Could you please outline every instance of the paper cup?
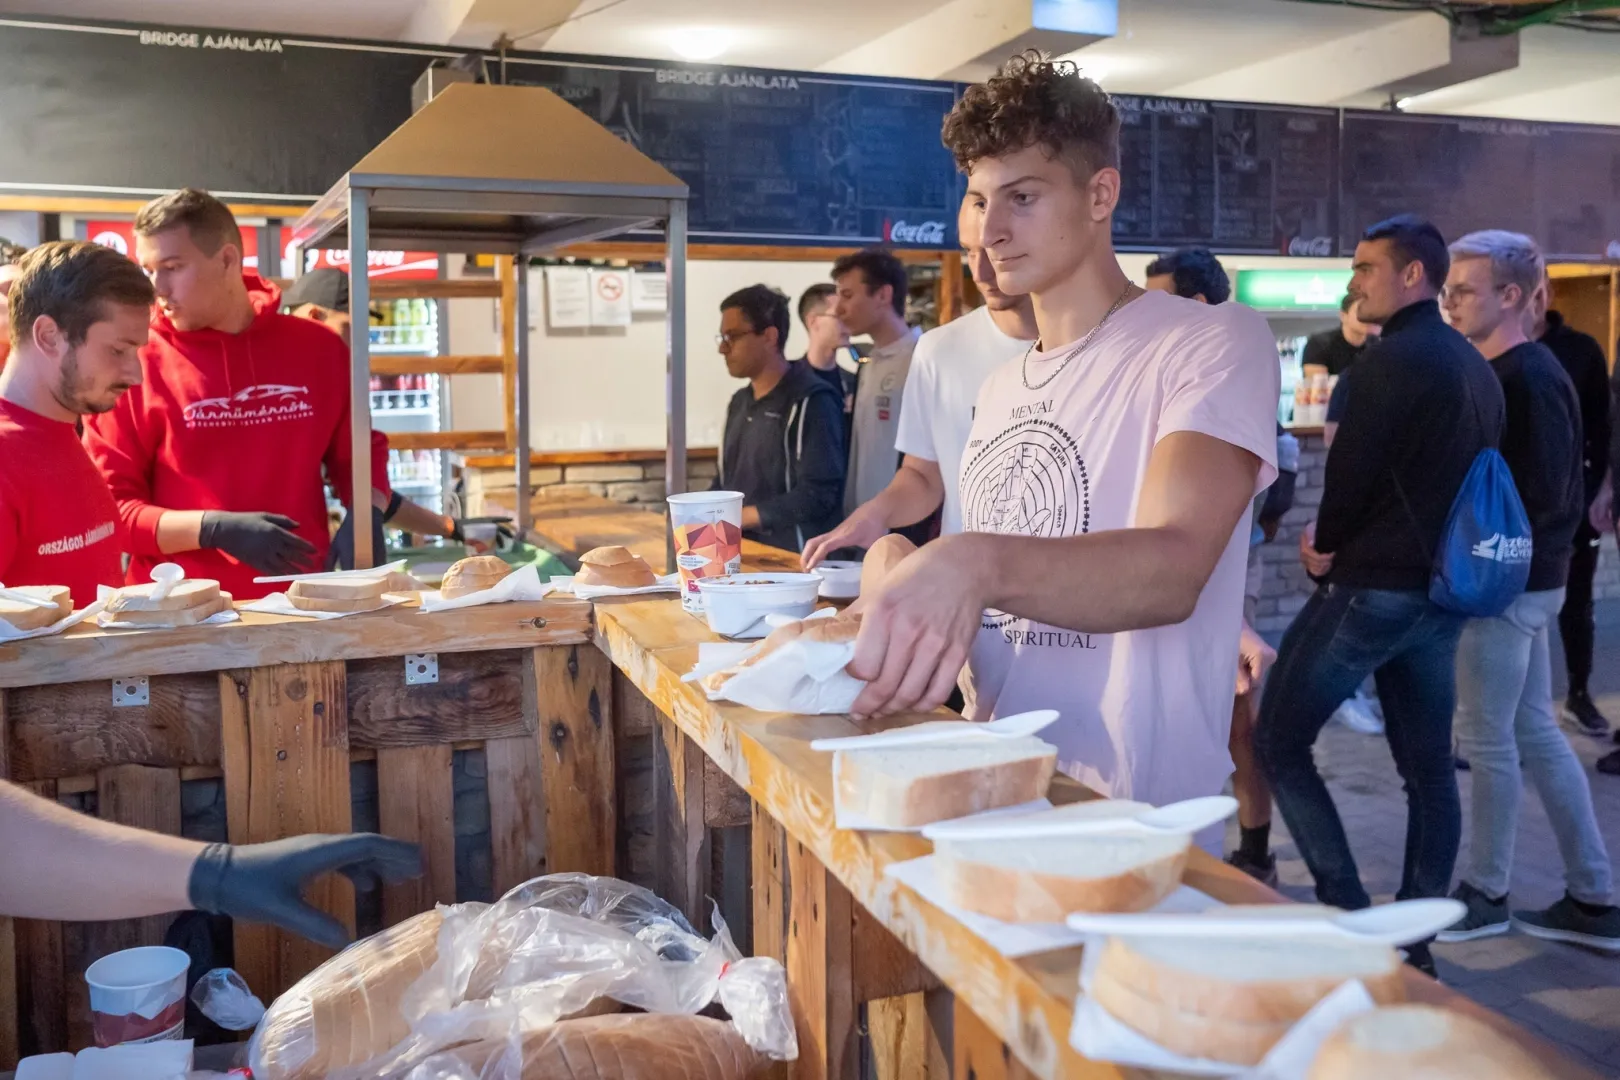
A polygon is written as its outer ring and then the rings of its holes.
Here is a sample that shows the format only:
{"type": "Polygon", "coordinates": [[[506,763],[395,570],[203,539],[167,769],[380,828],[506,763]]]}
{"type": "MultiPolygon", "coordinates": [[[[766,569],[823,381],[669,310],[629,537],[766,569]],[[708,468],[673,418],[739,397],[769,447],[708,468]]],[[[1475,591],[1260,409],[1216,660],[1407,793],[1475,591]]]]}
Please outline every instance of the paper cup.
{"type": "Polygon", "coordinates": [[[122,950],[95,961],[84,974],[89,987],[94,1039],[100,1047],[181,1039],[185,1015],[185,985],[190,963],[189,954],[174,948],[155,946],[122,950]]]}
{"type": "Polygon", "coordinates": [[[702,615],[705,607],[697,586],[698,579],[723,576],[739,572],[741,563],[741,524],[743,494],[739,492],[717,491],[672,495],[667,498],[681,586],[683,607],[690,613],[702,615]]]}

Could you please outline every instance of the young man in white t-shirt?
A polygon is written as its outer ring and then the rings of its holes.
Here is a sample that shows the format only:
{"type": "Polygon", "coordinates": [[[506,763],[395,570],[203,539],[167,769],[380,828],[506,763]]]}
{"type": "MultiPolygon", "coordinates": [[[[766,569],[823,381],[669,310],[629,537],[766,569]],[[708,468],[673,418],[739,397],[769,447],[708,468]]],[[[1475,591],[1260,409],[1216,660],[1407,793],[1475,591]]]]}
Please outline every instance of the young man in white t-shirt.
{"type": "Polygon", "coordinates": [[[968,202],[1003,291],[1030,294],[1041,339],[1020,359],[996,369],[981,390],[960,481],[964,533],[931,543],[899,564],[867,606],[851,671],[869,682],[853,711],[867,715],[934,706],[945,700],[964,661],[974,684],[976,720],[1038,708],[1057,708],[1062,719],[1042,736],[1056,743],[1064,771],[1103,793],[1158,803],[1219,792],[1232,767],[1227,748],[1252,499],[1275,475],[1278,368],[1254,359],[1276,348],[1264,319],[1238,304],[1212,307],[1132,285],[1115,259],[1109,226],[1120,194],[1118,114],[1105,93],[1070,64],[1027,54],[1011,61],[990,82],[970,87],[946,121],[943,137],[968,175],[968,202]]]}
{"type": "Polygon", "coordinates": [[[882,492],[860,506],[835,529],[806,543],[804,567],[812,569],[836,550],[846,547],[867,548],[892,530],[923,521],[943,506],[942,536],[962,532],[958,484],[960,464],[972,424],[974,404],[982,384],[994,368],[1020,355],[1036,335],[1032,306],[1027,296],[1009,296],[997,287],[994,270],[977,237],[978,218],[964,209],[958,227],[967,267],[985,303],[971,313],[923,334],[915,347],[900,414],[896,445],[903,456],[900,469],[882,492]]]}

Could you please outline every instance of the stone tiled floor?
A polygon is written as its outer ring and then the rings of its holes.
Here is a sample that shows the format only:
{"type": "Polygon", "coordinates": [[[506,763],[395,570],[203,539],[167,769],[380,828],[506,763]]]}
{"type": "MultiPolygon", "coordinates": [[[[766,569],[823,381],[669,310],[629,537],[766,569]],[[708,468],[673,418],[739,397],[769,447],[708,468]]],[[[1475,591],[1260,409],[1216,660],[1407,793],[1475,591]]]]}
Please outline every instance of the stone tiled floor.
{"type": "MultiPolygon", "coordinates": [[[[1536,939],[1515,932],[1472,942],[1434,947],[1441,980],[1533,1029],[1602,1076],[1620,1076],[1620,957],[1536,939]]],[[[1401,874],[1406,805],[1385,741],[1329,724],[1317,746],[1317,760],[1336,799],[1364,880],[1378,903],[1392,898],[1401,874]]],[[[1563,893],[1562,862],[1540,800],[1531,789],[1522,804],[1512,895],[1514,907],[1540,907],[1557,900],[1563,893]]],[[[1620,724],[1620,601],[1601,603],[1593,693],[1610,720],[1620,724]]],[[[1613,860],[1620,855],[1620,778],[1595,774],[1590,763],[1616,746],[1609,741],[1571,734],[1570,741],[1587,767],[1596,809],[1613,860]]],[[[1273,827],[1283,892],[1296,899],[1312,900],[1312,880],[1278,817],[1273,827]]],[[[1468,773],[1459,773],[1464,810],[1466,852],[1469,793],[1468,773]]],[[[1562,659],[1554,655],[1555,679],[1562,690],[1562,659]]]]}

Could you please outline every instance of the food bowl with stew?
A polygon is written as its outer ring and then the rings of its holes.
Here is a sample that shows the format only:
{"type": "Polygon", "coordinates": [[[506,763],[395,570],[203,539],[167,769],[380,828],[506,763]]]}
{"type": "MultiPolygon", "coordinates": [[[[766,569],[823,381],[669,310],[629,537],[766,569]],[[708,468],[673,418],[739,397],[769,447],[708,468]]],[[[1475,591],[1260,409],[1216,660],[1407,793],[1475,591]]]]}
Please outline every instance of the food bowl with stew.
{"type": "Polygon", "coordinates": [[[729,638],[750,639],[767,636],[771,628],[766,621],[767,616],[778,615],[801,619],[813,612],[822,579],[815,574],[762,572],[736,574],[698,580],[708,625],[716,633],[729,638]]]}

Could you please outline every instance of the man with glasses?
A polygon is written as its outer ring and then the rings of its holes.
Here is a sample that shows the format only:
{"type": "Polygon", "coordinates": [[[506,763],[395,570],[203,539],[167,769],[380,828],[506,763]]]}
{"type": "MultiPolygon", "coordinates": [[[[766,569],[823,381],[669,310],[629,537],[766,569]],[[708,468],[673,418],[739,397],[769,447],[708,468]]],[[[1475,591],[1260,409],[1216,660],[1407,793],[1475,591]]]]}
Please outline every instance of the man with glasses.
{"type": "Polygon", "coordinates": [[[841,518],[841,499],[846,463],[842,399],[833,386],[805,364],[788,362],[782,351],[790,326],[788,298],[780,292],[762,284],[739,290],[723,300],[717,345],[731,376],[749,381],[736,392],[728,407],[715,489],[741,491],[744,496],[742,527],[747,538],[782,549],[801,551],[807,538],[830,530],[841,518]]]}

